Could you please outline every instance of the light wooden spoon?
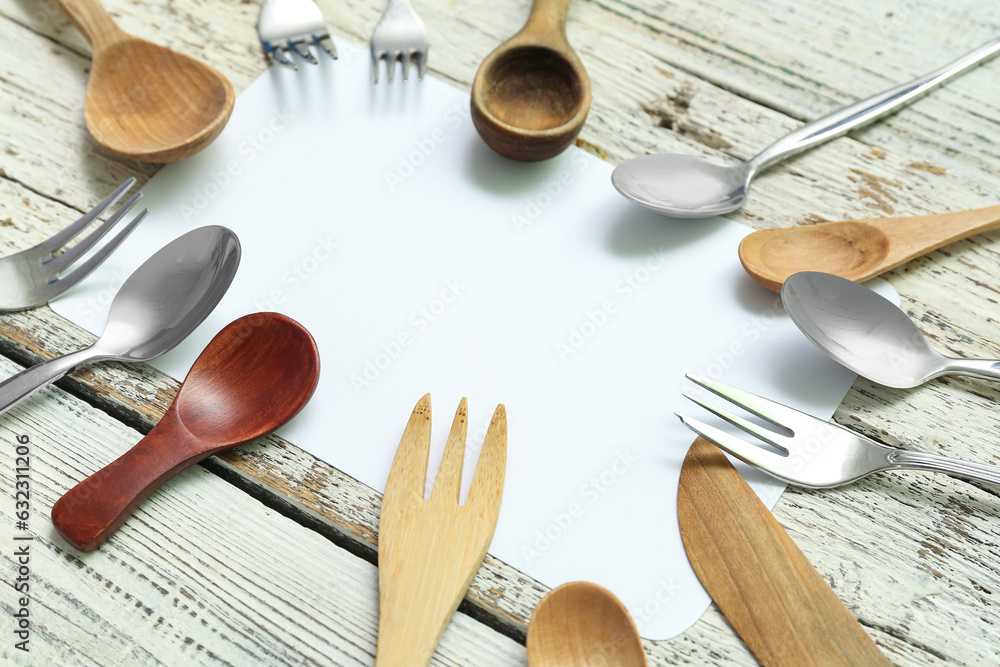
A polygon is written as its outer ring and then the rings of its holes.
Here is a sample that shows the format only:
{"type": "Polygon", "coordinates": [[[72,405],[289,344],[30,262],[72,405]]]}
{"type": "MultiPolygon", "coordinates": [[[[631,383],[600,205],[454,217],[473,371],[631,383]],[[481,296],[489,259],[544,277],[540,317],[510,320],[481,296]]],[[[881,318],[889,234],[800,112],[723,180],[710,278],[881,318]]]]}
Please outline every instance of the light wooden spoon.
{"type": "Polygon", "coordinates": [[[625,607],[615,595],[601,586],[587,582],[571,582],[553,589],[539,602],[532,615],[527,634],[527,652],[530,667],[579,667],[591,664],[614,665],[618,667],[645,667],[647,663],[641,639],[632,618],[625,607]]]}
{"type": "Polygon", "coordinates": [[[172,162],[189,156],[203,149],[219,135],[232,113],[236,95],[229,81],[216,70],[197,60],[128,34],[118,27],[97,0],[55,0],[93,47],[92,64],[84,111],[87,128],[97,143],[120,156],[140,161],[157,163],[172,162]]]}
{"type": "Polygon", "coordinates": [[[979,209],[943,214],[906,217],[881,218],[822,223],[814,225],[756,231],[744,238],[739,247],[740,260],[748,273],[760,284],[774,291],[779,291],[785,279],[797,272],[807,270],[833,274],[857,282],[863,282],[917,257],[964,238],[1000,227],[1000,205],[979,209]]]}
{"type": "Polygon", "coordinates": [[[488,55],[478,69],[472,88],[471,106],[474,125],[485,142],[501,155],[521,161],[537,161],[551,158],[565,150],[580,132],[588,113],[591,101],[591,85],[585,69],[566,39],[565,26],[569,0],[535,0],[528,21],[519,32],[488,55]]]}

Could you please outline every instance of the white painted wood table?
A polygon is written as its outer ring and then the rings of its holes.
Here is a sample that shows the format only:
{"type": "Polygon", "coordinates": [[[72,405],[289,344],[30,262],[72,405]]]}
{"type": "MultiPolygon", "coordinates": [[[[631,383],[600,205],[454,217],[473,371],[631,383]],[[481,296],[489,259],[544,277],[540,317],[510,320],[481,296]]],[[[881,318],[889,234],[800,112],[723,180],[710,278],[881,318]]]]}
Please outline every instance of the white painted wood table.
{"type": "MultiPolygon", "coordinates": [[[[0,659],[17,664],[58,665],[372,665],[377,622],[376,555],[379,494],[287,443],[269,438],[182,473],[148,501],[107,545],[82,556],[55,535],[47,513],[59,494],[136,442],[160,418],[178,383],[148,368],[106,364],[87,368],[0,419],[0,547],[3,581],[0,659]],[[14,501],[17,436],[29,436],[31,456],[30,574],[19,583],[14,501]],[[29,582],[30,653],[15,649],[15,624],[22,581],[29,582]]],[[[1000,5],[973,0],[631,0],[577,0],[571,10],[568,34],[593,79],[594,105],[580,141],[614,164],[647,151],[676,151],[743,159],[807,119],[930,70],[1000,33],[1000,5]]],[[[777,518],[893,662],[907,665],[999,663],[1000,497],[952,478],[911,473],[882,475],[833,492],[787,491],[775,509],[777,518]]],[[[968,74],[892,118],[784,163],[759,178],[747,208],[732,217],[757,229],[840,219],[941,212],[996,204],[1000,183],[1000,61],[968,74]]],[[[43,0],[0,0],[0,254],[32,246],[86,210],[129,174],[145,182],[157,168],[101,155],[85,131],[82,110],[91,49],[56,9],[43,0]]],[[[984,462],[998,460],[1000,424],[997,385],[968,379],[943,379],[916,390],[896,391],[857,381],[834,419],[890,441],[984,462]]],[[[909,313],[939,348],[964,356],[1000,356],[1000,236],[991,233],[950,246],[888,274],[909,313]]],[[[241,90],[267,67],[256,40],[257,3],[233,0],[107,1],[106,6],[125,29],[211,63],[241,90]]],[[[524,636],[528,618],[545,587],[489,557],[440,645],[436,665],[525,665],[524,636]]],[[[494,3],[421,0],[417,3],[432,37],[431,72],[468,90],[479,60],[523,23],[529,0],[494,3]]],[[[93,337],[44,308],[0,316],[0,377],[87,343],[93,337]]],[[[690,631],[670,641],[646,644],[652,664],[753,664],[753,657],[714,607],[690,631]]],[[[365,43],[384,6],[384,2],[320,0],[333,35],[365,43]]]]}

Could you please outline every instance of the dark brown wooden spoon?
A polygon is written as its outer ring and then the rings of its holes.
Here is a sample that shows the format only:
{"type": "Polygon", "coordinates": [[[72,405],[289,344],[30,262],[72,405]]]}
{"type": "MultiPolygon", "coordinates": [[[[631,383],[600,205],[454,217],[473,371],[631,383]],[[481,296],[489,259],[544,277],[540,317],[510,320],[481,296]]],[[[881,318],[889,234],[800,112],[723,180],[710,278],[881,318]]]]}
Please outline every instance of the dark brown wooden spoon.
{"type": "Polygon", "coordinates": [[[501,155],[521,161],[538,161],[553,157],[566,149],[580,132],[588,113],[591,101],[591,85],[585,69],[566,39],[565,26],[569,0],[535,0],[528,21],[519,32],[488,55],[480,66],[472,86],[471,108],[474,125],[485,142],[501,155]]]}
{"type": "Polygon", "coordinates": [[[52,521],[59,532],[81,551],[93,551],[112,535],[148,496],[167,480],[205,458],[266,435],[283,425],[300,411],[312,396],[319,378],[319,358],[316,343],[308,331],[289,317],[274,313],[257,313],[235,320],[214,337],[195,362],[162,420],[129,451],[67,492],[52,507],[52,521]]]}

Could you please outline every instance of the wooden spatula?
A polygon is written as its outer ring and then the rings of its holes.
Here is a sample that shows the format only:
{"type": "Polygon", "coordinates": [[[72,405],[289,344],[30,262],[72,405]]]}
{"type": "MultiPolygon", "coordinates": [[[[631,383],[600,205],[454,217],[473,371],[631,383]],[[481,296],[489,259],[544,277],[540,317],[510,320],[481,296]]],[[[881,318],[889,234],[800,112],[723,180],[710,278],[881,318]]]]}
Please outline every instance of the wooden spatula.
{"type": "Polygon", "coordinates": [[[888,660],[723,454],[719,448],[699,437],[689,450],[682,467],[678,496],[678,511],[682,540],[695,572],[724,615],[758,659],[765,665],[790,665],[798,667],[813,665],[890,665],[888,660]]]}
{"type": "Polygon", "coordinates": [[[384,493],[379,528],[379,629],[376,662],[377,667],[421,667],[429,664],[442,634],[482,564],[497,523],[505,475],[507,426],[504,405],[497,406],[486,436],[465,505],[458,505],[468,420],[466,398],[462,399],[456,413],[430,499],[423,499],[430,446],[431,410],[429,393],[415,406],[396,452],[384,493]]]}

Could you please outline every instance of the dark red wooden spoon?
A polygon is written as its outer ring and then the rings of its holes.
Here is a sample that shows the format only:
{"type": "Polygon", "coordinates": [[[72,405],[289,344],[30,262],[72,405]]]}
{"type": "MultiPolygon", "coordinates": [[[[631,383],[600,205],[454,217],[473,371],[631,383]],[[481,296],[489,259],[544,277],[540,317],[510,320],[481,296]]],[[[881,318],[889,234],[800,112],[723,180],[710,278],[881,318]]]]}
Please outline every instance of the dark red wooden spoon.
{"type": "Polygon", "coordinates": [[[283,425],[304,407],[314,392],[319,376],[319,355],[314,339],[304,327],[288,317],[274,313],[257,313],[235,320],[215,336],[195,362],[173,402],[159,423],[129,451],[67,492],[52,508],[52,521],[59,532],[81,551],[93,551],[115,532],[135,510],[160,485],[188,467],[212,455],[262,437],[283,425]]]}

